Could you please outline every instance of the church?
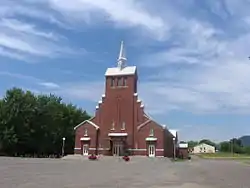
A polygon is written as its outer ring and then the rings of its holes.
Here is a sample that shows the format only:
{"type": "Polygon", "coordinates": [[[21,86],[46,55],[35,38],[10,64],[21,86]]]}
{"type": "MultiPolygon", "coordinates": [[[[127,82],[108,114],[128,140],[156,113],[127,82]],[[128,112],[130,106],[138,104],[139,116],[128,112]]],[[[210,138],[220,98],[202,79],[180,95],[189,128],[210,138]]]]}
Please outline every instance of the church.
{"type": "Polygon", "coordinates": [[[139,155],[151,157],[155,157],[159,156],[164,157],[174,157],[176,150],[176,146],[178,142],[177,131],[170,130],[165,126],[158,123],[145,112],[144,105],[140,99],[137,92],[138,76],[136,66],[127,66],[127,60],[125,54],[123,42],[121,44],[119,56],[117,62],[117,66],[106,70],[105,77],[105,91],[97,105],[95,111],[95,115],[90,119],[82,122],[74,128],[75,132],[75,144],[74,153],[86,156],[91,154],[100,155],[118,156],[129,155],[139,155]]]}

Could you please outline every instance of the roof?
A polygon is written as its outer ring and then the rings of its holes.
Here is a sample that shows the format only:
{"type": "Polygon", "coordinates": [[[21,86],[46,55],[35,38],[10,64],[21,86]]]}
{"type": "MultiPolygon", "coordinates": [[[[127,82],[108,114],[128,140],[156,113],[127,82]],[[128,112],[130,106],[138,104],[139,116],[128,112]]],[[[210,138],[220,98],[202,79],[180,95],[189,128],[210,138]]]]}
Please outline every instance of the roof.
{"type": "Polygon", "coordinates": [[[174,130],[170,129],[169,132],[175,137],[177,137],[177,130],[174,130]]]}
{"type": "Polygon", "coordinates": [[[136,72],[136,66],[129,66],[125,67],[121,69],[118,67],[108,68],[106,71],[105,76],[112,76],[127,75],[134,75],[136,72]]]}
{"type": "Polygon", "coordinates": [[[179,143],[179,148],[188,148],[188,143],[179,143]]]}
{"type": "Polygon", "coordinates": [[[93,119],[93,117],[88,120],[86,120],[82,122],[76,126],[74,127],[74,131],[75,130],[82,125],[87,122],[88,123],[95,127],[97,129],[99,129],[99,126],[94,123],[95,122],[89,121],[93,119]]]}
{"type": "Polygon", "coordinates": [[[201,143],[193,147],[198,147],[202,145],[213,147],[216,147],[205,143],[201,143]]]}

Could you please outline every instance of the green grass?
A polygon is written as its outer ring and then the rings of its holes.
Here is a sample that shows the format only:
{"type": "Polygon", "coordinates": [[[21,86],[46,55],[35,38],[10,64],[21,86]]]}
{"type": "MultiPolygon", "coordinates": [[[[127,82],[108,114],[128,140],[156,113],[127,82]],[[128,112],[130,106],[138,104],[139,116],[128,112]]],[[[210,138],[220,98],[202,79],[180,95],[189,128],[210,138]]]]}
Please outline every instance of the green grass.
{"type": "Polygon", "coordinates": [[[247,165],[250,165],[250,160],[244,160],[242,161],[241,162],[247,165]]]}
{"type": "Polygon", "coordinates": [[[249,159],[250,161],[250,155],[242,154],[225,153],[221,152],[218,152],[216,153],[209,153],[197,154],[197,156],[198,156],[205,159],[225,159],[240,160],[247,160],[249,159]]]}

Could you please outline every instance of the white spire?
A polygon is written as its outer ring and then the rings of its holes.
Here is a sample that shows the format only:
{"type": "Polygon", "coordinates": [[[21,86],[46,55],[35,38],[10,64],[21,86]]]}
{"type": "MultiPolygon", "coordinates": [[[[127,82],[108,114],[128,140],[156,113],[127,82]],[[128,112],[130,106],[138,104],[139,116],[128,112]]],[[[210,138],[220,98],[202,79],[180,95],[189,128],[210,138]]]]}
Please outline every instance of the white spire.
{"type": "Polygon", "coordinates": [[[121,41],[120,54],[119,52],[118,63],[117,61],[118,66],[120,69],[124,68],[127,60],[125,56],[125,53],[123,41],[121,41]]]}

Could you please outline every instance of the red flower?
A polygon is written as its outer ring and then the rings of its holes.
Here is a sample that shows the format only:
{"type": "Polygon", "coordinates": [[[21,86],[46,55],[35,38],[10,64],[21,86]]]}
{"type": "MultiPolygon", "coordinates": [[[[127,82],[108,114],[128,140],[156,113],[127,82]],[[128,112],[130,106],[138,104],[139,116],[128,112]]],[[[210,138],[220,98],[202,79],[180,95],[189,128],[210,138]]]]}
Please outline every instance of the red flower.
{"type": "Polygon", "coordinates": [[[88,157],[90,161],[91,160],[96,160],[97,158],[97,156],[93,154],[88,157]]]}
{"type": "Polygon", "coordinates": [[[128,161],[130,160],[129,156],[123,156],[123,160],[128,161]]]}

